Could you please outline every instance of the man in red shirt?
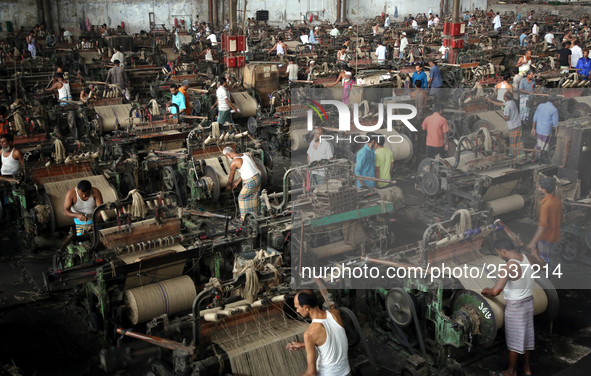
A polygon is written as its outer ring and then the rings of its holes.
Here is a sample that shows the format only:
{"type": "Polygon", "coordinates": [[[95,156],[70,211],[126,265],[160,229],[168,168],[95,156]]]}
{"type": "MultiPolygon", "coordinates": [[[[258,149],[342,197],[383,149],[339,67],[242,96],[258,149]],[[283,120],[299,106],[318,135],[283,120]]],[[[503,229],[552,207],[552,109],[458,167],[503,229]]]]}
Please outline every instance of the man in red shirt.
{"type": "Polygon", "coordinates": [[[447,120],[442,115],[444,108],[443,104],[435,103],[433,107],[434,113],[423,120],[422,129],[427,131],[426,142],[426,154],[427,158],[434,158],[438,154],[444,158],[446,155],[446,151],[448,148],[448,133],[449,129],[447,120]]]}
{"type": "Polygon", "coordinates": [[[534,236],[526,248],[533,250],[537,249],[541,258],[548,264],[549,273],[551,274],[554,269],[551,267],[555,266],[550,263],[550,251],[553,244],[560,241],[561,233],[562,203],[560,199],[553,195],[557,183],[553,177],[540,178],[538,189],[542,192],[543,196],[539,213],[539,221],[538,228],[534,236]]]}

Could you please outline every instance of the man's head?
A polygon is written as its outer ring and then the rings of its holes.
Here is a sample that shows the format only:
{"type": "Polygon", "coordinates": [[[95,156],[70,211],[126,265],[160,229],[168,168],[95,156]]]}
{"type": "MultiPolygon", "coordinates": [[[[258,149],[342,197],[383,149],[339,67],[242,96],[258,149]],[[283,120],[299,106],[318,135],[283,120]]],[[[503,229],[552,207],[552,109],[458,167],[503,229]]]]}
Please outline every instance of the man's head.
{"type": "Polygon", "coordinates": [[[517,67],[513,68],[512,73],[514,75],[518,75],[519,73],[519,69],[520,68],[517,67]]]}
{"type": "Polygon", "coordinates": [[[567,42],[563,42],[562,45],[563,48],[570,48],[571,43],[569,42],[571,41],[565,41],[567,42]]]}
{"type": "Polygon", "coordinates": [[[529,70],[527,73],[527,79],[532,80],[534,79],[534,72],[533,70],[529,70]]]}
{"type": "Polygon", "coordinates": [[[436,66],[438,64],[434,61],[432,60],[431,59],[428,63],[430,67],[436,66]]]}
{"type": "Polygon", "coordinates": [[[378,133],[374,132],[369,132],[365,135],[369,138],[365,141],[367,141],[367,146],[371,148],[371,149],[375,149],[378,144],[380,138],[383,138],[384,136],[378,133]]]}
{"type": "Polygon", "coordinates": [[[7,133],[9,134],[3,134],[0,138],[0,146],[2,147],[2,151],[6,152],[10,150],[12,146],[14,139],[14,138],[13,134],[7,133]]]}
{"type": "Polygon", "coordinates": [[[341,52],[344,53],[346,51],[347,47],[348,46],[343,45],[342,47],[341,45],[341,52]]]}
{"type": "Polygon", "coordinates": [[[92,187],[91,183],[87,180],[81,180],[78,184],[77,186],[79,195],[82,200],[85,201],[90,197],[92,189],[92,187]]]}
{"type": "Polygon", "coordinates": [[[580,40],[577,38],[576,40],[575,38],[574,45],[577,46],[580,44],[580,40]]]}
{"type": "Polygon", "coordinates": [[[222,86],[226,87],[227,85],[227,79],[225,77],[221,77],[219,81],[220,85],[221,86],[222,86]]]}
{"type": "Polygon", "coordinates": [[[420,73],[422,70],[422,65],[418,64],[420,65],[418,65],[415,67],[416,71],[416,72],[420,73]]]}
{"type": "Polygon", "coordinates": [[[508,81],[511,76],[512,75],[508,72],[506,72],[505,74],[504,72],[503,79],[504,81],[508,81]]]}
{"type": "Polygon", "coordinates": [[[415,80],[414,83],[414,87],[418,89],[421,89],[422,87],[422,81],[418,80],[415,80]]]}
{"type": "Polygon", "coordinates": [[[547,101],[553,103],[555,103],[558,99],[557,95],[554,93],[550,93],[552,94],[549,94],[547,101]]]}
{"type": "Polygon", "coordinates": [[[505,92],[504,97],[505,102],[507,102],[513,100],[514,97],[512,93],[510,92],[505,92]]]}
{"type": "Polygon", "coordinates": [[[189,80],[186,80],[186,79],[182,81],[181,86],[183,88],[186,90],[188,89],[190,85],[189,80]]]}
{"type": "Polygon", "coordinates": [[[315,65],[315,61],[311,60],[309,63],[310,68],[314,67],[315,65]]]}
{"type": "Polygon", "coordinates": [[[532,54],[532,51],[528,49],[526,52],[526,55],[524,55],[528,58],[531,58],[532,54]]]}
{"type": "Polygon", "coordinates": [[[515,248],[512,242],[509,238],[500,238],[495,241],[494,246],[495,250],[501,259],[507,262],[511,259],[515,252],[515,248]]]}
{"type": "Polygon", "coordinates": [[[222,152],[224,156],[228,158],[229,160],[233,160],[234,158],[237,154],[231,147],[225,147],[222,152]]]}
{"type": "Polygon", "coordinates": [[[556,182],[554,178],[552,177],[546,177],[539,180],[539,187],[538,189],[545,195],[554,193],[556,186],[556,182]]]}
{"type": "Polygon", "coordinates": [[[89,95],[91,91],[89,87],[85,87],[83,90],[86,95],[89,95]]]}
{"type": "Polygon", "coordinates": [[[380,148],[381,148],[385,145],[386,139],[386,137],[385,136],[378,133],[381,136],[379,137],[378,138],[377,147],[380,148]]]}
{"type": "Polygon", "coordinates": [[[30,36],[34,36],[35,32],[34,30],[30,30],[30,36]]]}
{"type": "Polygon", "coordinates": [[[313,292],[307,290],[299,293],[295,296],[294,301],[294,305],[297,311],[301,316],[305,318],[310,316],[310,311],[318,307],[318,300],[316,296],[313,292]]]}
{"type": "Polygon", "coordinates": [[[433,110],[434,112],[442,114],[444,109],[444,105],[440,103],[435,103],[433,106],[433,110]]]}
{"type": "Polygon", "coordinates": [[[316,127],[313,133],[314,141],[318,142],[320,140],[320,136],[323,135],[324,135],[324,129],[321,127],[316,127]]]}
{"type": "Polygon", "coordinates": [[[171,84],[170,88],[171,94],[176,95],[178,92],[178,86],[175,84],[171,84]]]}
{"type": "Polygon", "coordinates": [[[589,51],[588,50],[584,50],[583,52],[584,58],[588,58],[589,54],[589,51]]]}
{"type": "Polygon", "coordinates": [[[500,15],[500,12],[497,12],[496,15],[500,15]]]}
{"type": "Polygon", "coordinates": [[[59,73],[56,73],[55,77],[58,81],[62,81],[64,80],[64,76],[62,72],[57,72],[59,73]]]}
{"type": "Polygon", "coordinates": [[[120,65],[120,61],[117,59],[113,61],[113,63],[115,66],[119,66],[120,65]]]}

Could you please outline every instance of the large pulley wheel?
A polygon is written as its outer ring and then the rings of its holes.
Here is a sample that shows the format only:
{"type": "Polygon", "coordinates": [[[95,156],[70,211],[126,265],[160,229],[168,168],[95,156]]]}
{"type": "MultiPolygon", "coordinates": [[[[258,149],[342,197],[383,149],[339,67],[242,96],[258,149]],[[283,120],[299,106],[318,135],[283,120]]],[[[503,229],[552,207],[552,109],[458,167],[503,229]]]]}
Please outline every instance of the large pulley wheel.
{"type": "Polygon", "coordinates": [[[404,289],[396,288],[390,291],[389,291],[386,297],[386,308],[389,315],[393,322],[400,327],[407,327],[413,322],[413,311],[415,311],[417,305],[415,301],[404,289]]]}
{"type": "Polygon", "coordinates": [[[180,197],[181,201],[182,201],[181,206],[184,206],[186,203],[186,197],[185,180],[182,173],[179,171],[174,171],[174,190],[176,194],[180,197]]]}
{"type": "Polygon", "coordinates": [[[431,167],[432,163],[435,160],[432,158],[424,158],[420,163],[417,172],[417,176],[421,177],[426,173],[431,171],[431,167]]]}
{"type": "Polygon", "coordinates": [[[273,169],[274,163],[273,158],[271,153],[267,151],[263,151],[263,160],[264,166],[271,170],[273,169]]]}
{"type": "Polygon", "coordinates": [[[268,175],[266,167],[263,164],[259,159],[255,158],[253,158],[253,160],[260,174],[261,182],[261,190],[267,188],[268,182],[268,175]]]}
{"type": "Polygon", "coordinates": [[[195,99],[195,100],[192,105],[192,109],[191,110],[193,115],[199,115],[201,111],[201,103],[199,99],[195,99]]]}
{"type": "Polygon", "coordinates": [[[256,119],[254,117],[250,116],[247,121],[247,128],[249,133],[253,135],[257,132],[258,128],[258,124],[256,119]]]}
{"type": "Polygon", "coordinates": [[[243,232],[244,232],[246,236],[250,236],[257,237],[259,233],[258,218],[256,214],[251,212],[246,214],[243,220],[243,226],[242,224],[243,232]]]}
{"type": "Polygon", "coordinates": [[[213,186],[211,187],[207,187],[211,195],[211,199],[214,203],[215,202],[219,199],[220,195],[220,191],[221,189],[219,179],[216,172],[215,171],[211,166],[206,166],[205,169],[205,176],[210,178],[213,182],[213,186]]]}
{"type": "Polygon", "coordinates": [[[353,347],[360,343],[361,339],[360,332],[360,326],[356,317],[353,312],[349,308],[342,307],[338,309],[341,315],[342,323],[347,335],[348,343],[349,348],[353,347]]]}
{"type": "Polygon", "coordinates": [[[485,128],[489,130],[489,131],[493,129],[493,127],[491,123],[485,120],[478,120],[471,126],[471,130],[472,132],[476,132],[481,128],[485,128]]]}
{"type": "Polygon", "coordinates": [[[173,168],[169,166],[165,166],[163,170],[162,175],[162,181],[164,188],[168,191],[174,191],[175,185],[175,176],[173,168]]]}
{"type": "Polygon", "coordinates": [[[50,221],[47,225],[47,227],[51,232],[55,232],[56,230],[56,220],[53,208],[50,200],[48,195],[44,192],[42,197],[43,205],[49,206],[50,217],[50,221]]]}
{"type": "Polygon", "coordinates": [[[439,190],[440,186],[440,182],[438,177],[433,173],[432,172],[428,172],[423,175],[422,180],[422,187],[425,193],[432,196],[436,194],[439,190]]]}

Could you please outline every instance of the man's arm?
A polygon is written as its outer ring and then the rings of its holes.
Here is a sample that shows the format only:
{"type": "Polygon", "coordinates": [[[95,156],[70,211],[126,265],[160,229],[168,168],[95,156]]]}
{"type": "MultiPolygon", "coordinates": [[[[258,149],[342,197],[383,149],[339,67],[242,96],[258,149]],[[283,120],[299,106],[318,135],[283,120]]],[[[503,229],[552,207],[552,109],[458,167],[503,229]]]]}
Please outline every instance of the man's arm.
{"type": "Polygon", "coordinates": [[[229,99],[229,98],[226,97],[225,100],[226,102],[232,110],[236,111],[235,107],[232,104],[229,99]]]}
{"type": "Polygon", "coordinates": [[[307,355],[307,365],[308,367],[306,372],[302,376],[317,376],[316,361],[316,355],[317,357],[315,343],[313,335],[308,332],[304,332],[304,339],[305,347],[307,355]]]}
{"type": "Polygon", "coordinates": [[[380,167],[376,165],[375,168],[375,177],[378,177],[379,179],[380,173],[380,167]]]}
{"type": "Polygon", "coordinates": [[[109,70],[106,78],[105,81],[107,84],[110,83],[111,83],[113,77],[112,74],[111,70],[109,70]]]}
{"type": "Polygon", "coordinates": [[[97,188],[94,187],[92,188],[93,192],[93,197],[95,201],[97,207],[103,204],[103,199],[101,191],[97,188]]]}
{"type": "Polygon", "coordinates": [[[15,149],[13,154],[13,158],[19,160],[20,163],[23,168],[23,172],[24,172],[24,168],[25,166],[23,156],[21,152],[17,149],[15,149]]]}
{"type": "Polygon", "coordinates": [[[513,261],[503,266],[500,270],[504,270],[504,272],[500,272],[496,283],[493,288],[486,288],[481,291],[481,294],[485,296],[490,298],[498,296],[506,285],[509,279],[510,275],[513,276],[521,277],[521,271],[520,265],[513,261]]]}
{"type": "MultiPolygon", "coordinates": [[[[356,175],[361,175],[361,167],[366,158],[365,153],[361,153],[361,155],[358,154],[355,166],[355,170],[354,170],[356,175]]],[[[366,183],[362,180],[358,180],[363,187],[365,184],[366,183]]]]}
{"type": "Polygon", "coordinates": [[[50,88],[45,89],[46,92],[48,92],[55,91],[53,90],[59,89],[59,82],[55,82],[50,88]]]}
{"type": "Polygon", "coordinates": [[[539,225],[537,230],[534,236],[530,242],[527,246],[528,249],[534,249],[536,246],[541,236],[546,228],[547,227],[541,226],[539,225]]]}

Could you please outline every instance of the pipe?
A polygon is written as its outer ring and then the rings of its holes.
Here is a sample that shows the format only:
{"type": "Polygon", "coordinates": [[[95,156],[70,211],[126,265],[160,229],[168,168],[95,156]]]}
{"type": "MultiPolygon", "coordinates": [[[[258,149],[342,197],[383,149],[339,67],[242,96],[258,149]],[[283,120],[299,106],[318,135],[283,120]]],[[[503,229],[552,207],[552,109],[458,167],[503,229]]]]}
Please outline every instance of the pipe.
{"type": "Polygon", "coordinates": [[[196,297],[193,302],[192,309],[192,314],[193,318],[192,325],[193,339],[191,343],[193,346],[198,347],[201,333],[199,307],[201,303],[204,299],[214,295],[217,293],[217,289],[212,288],[202,290],[196,297]]]}
{"type": "Polygon", "coordinates": [[[50,33],[53,28],[52,27],[51,22],[50,11],[49,0],[42,0],[43,6],[43,11],[45,27],[46,32],[50,33]]]}
{"type": "Polygon", "coordinates": [[[213,5],[213,0],[209,0],[208,3],[209,18],[208,20],[210,24],[213,24],[213,12],[214,14],[213,5]]]}

